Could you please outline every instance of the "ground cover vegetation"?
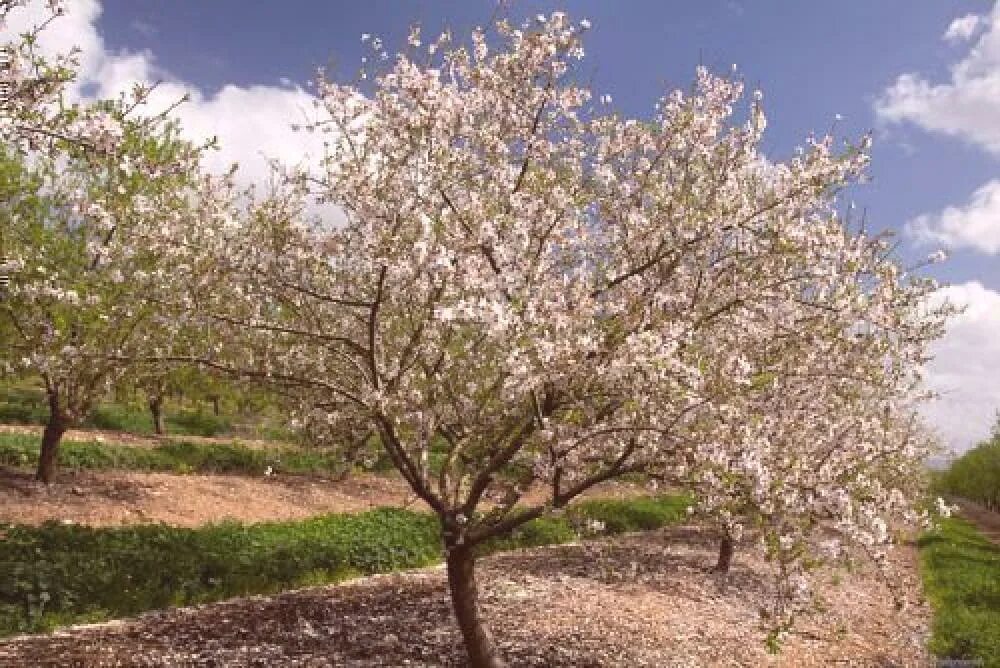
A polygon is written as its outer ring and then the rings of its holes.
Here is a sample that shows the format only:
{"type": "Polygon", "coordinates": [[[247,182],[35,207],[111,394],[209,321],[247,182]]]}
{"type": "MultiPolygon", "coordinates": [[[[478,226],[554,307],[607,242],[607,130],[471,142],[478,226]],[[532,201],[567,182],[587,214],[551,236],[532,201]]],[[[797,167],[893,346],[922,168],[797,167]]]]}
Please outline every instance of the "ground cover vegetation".
{"type": "Polygon", "coordinates": [[[986,538],[970,523],[958,518],[948,518],[940,521],[936,530],[925,534],[920,541],[920,555],[924,589],[934,609],[932,634],[929,646],[936,656],[954,659],[978,660],[980,665],[992,667],[1000,666],[1000,547],[986,538]]]}
{"type": "MultiPolygon", "coordinates": [[[[250,594],[270,593],[296,587],[340,581],[347,578],[439,563],[442,559],[440,526],[430,514],[398,509],[384,508],[354,515],[329,515],[302,521],[247,525],[229,523],[195,529],[150,525],[115,528],[98,528],[50,523],[39,527],[1,526],[0,561],[6,572],[0,588],[0,635],[47,630],[65,624],[122,617],[157,608],[186,605],[250,594]]],[[[570,506],[560,518],[540,518],[478,548],[481,554],[526,547],[564,543],[585,536],[608,535],[659,528],[686,518],[690,500],[680,495],[625,500],[586,500],[570,506]]]]}
{"type": "MultiPolygon", "coordinates": [[[[238,443],[199,443],[177,440],[150,446],[140,446],[102,441],[80,441],[68,440],[63,443],[58,456],[60,466],[72,470],[114,470],[179,473],[217,473],[259,476],[275,474],[311,474],[338,477],[350,471],[342,457],[335,452],[277,445],[270,447],[252,447],[238,443]]],[[[0,465],[21,468],[38,466],[38,439],[35,435],[16,433],[0,433],[0,465]]]]}

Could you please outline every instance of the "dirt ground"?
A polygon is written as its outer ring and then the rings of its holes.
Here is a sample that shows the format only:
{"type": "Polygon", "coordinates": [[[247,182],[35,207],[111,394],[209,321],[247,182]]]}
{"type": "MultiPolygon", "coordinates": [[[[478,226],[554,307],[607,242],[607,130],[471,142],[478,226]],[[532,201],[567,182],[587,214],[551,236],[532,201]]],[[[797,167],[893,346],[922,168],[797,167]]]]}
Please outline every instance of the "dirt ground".
{"type": "MultiPolygon", "coordinates": [[[[766,564],[742,550],[727,581],[705,571],[715,548],[705,533],[689,526],[595,542],[514,552],[484,559],[479,569],[484,615],[510,665],[563,667],[608,666],[773,666],[804,668],[815,666],[929,666],[922,649],[929,613],[917,595],[913,548],[903,550],[897,557],[910,582],[911,605],[897,613],[885,588],[873,575],[860,570],[845,575],[836,586],[830,574],[821,575],[821,592],[827,601],[826,611],[803,616],[777,656],[767,653],[757,611],[767,597],[772,581],[766,564]]],[[[358,580],[347,584],[147,614],[134,620],[74,628],[53,634],[0,640],[0,666],[463,666],[460,638],[452,619],[443,569],[434,568],[358,580]]]]}
{"type": "MultiPolygon", "coordinates": [[[[124,432],[94,429],[70,429],[64,435],[64,439],[74,441],[110,443],[147,447],[153,447],[171,441],[183,441],[193,443],[238,443],[246,447],[262,449],[280,447],[289,447],[288,444],[271,441],[249,439],[230,436],[212,437],[185,435],[146,436],[124,432]]],[[[38,435],[40,440],[43,430],[42,426],[0,424],[0,432],[38,435]]]]}
{"type": "Polygon", "coordinates": [[[339,481],[303,476],[278,475],[258,478],[224,475],[185,475],[115,471],[65,471],[60,473],[60,483],[49,486],[36,482],[29,473],[0,468],[0,522],[35,525],[48,520],[64,521],[95,526],[109,526],[150,522],[161,522],[178,526],[195,526],[226,520],[237,520],[247,522],[297,519],[331,512],[359,512],[383,505],[403,507],[413,505],[415,499],[401,479],[389,476],[361,475],[339,481]]]}
{"type": "Polygon", "coordinates": [[[980,504],[964,499],[955,499],[951,502],[959,506],[959,516],[975,524],[982,534],[998,545],[1000,545],[1000,513],[995,512],[980,504]]]}
{"type": "MultiPolygon", "coordinates": [[[[62,471],[57,484],[49,486],[36,482],[29,472],[0,468],[0,522],[35,525],[51,520],[98,526],[110,526],[154,522],[191,527],[226,520],[249,522],[289,520],[336,512],[360,512],[381,506],[407,507],[417,510],[429,510],[397,475],[358,474],[341,481],[309,476],[283,475],[256,477],[225,475],[146,473],[119,471],[62,471]]],[[[648,493],[644,487],[615,482],[596,487],[585,495],[618,498],[648,493]]],[[[526,502],[543,501],[540,489],[525,496],[526,502]]]]}

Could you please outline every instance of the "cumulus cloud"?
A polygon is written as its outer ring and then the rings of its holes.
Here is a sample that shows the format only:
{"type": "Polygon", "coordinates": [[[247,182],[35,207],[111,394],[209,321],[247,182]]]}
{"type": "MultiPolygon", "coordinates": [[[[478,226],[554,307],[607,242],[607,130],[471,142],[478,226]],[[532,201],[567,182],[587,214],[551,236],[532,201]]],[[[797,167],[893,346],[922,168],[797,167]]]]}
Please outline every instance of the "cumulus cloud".
{"type": "Polygon", "coordinates": [[[948,206],[939,212],[921,215],[909,222],[906,227],[907,234],[918,242],[926,244],[941,245],[950,249],[968,248],[992,255],[1000,254],[1000,179],[993,179],[977,189],[965,204],[957,206],[948,206]]]}
{"type": "MultiPolygon", "coordinates": [[[[186,96],[188,101],[177,108],[173,115],[180,121],[187,137],[197,142],[218,137],[220,149],[207,155],[206,165],[210,170],[223,171],[235,162],[240,164],[240,179],[245,183],[264,183],[269,175],[268,160],[275,159],[288,165],[298,165],[323,155],[322,138],[313,134],[293,130],[291,125],[303,122],[314,108],[316,97],[300,87],[286,83],[281,86],[256,85],[245,87],[228,85],[215,92],[203,91],[195,84],[181,80],[159,65],[151,51],[111,51],[98,31],[97,22],[102,10],[99,0],[73,0],[64,16],[52,22],[40,35],[39,46],[43,53],[60,53],[75,45],[80,49],[79,76],[70,91],[71,97],[78,99],[109,98],[131,89],[135,83],[159,84],[147,105],[147,112],[158,112],[168,108],[186,96]]],[[[8,30],[20,32],[38,24],[45,16],[42,2],[35,2],[17,10],[9,17],[8,30]]]]}
{"type": "Polygon", "coordinates": [[[877,117],[884,123],[911,123],[925,130],[960,138],[1000,156],[1000,1],[986,16],[963,17],[953,22],[944,34],[945,38],[954,41],[960,38],[970,41],[977,32],[982,33],[961,59],[950,68],[950,78],[946,81],[934,83],[916,73],[904,73],[876,100],[875,109],[877,117]]]}
{"type": "MultiPolygon", "coordinates": [[[[916,73],[903,73],[878,99],[875,106],[876,116],[884,123],[910,123],[927,131],[957,137],[1000,157],[1000,0],[987,15],[970,14],[953,20],[944,33],[943,38],[954,43],[970,43],[968,49],[950,68],[950,76],[947,81],[933,82],[916,73]]],[[[907,224],[907,233],[919,243],[943,245],[950,248],[967,248],[994,255],[1000,253],[1000,180],[994,179],[979,187],[964,204],[949,206],[940,211],[918,216],[907,224]]]]}
{"type": "Polygon", "coordinates": [[[984,23],[982,16],[974,14],[969,14],[952,21],[943,36],[944,40],[955,43],[967,41],[972,38],[984,23]]]}
{"type": "Polygon", "coordinates": [[[941,398],[927,405],[924,410],[925,418],[936,427],[951,448],[961,452],[988,437],[996,412],[1000,407],[1000,380],[996,377],[1000,365],[1000,293],[987,288],[977,281],[973,281],[940,289],[934,298],[965,307],[965,311],[952,319],[944,337],[935,344],[932,350],[934,358],[927,367],[926,381],[928,388],[940,393],[941,398]]]}

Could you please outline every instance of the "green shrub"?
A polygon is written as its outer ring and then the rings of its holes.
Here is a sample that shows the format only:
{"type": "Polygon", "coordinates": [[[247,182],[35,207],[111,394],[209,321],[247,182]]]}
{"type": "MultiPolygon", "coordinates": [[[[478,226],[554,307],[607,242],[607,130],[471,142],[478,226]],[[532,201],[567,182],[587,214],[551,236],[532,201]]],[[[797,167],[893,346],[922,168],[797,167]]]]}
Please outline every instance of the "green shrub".
{"type": "Polygon", "coordinates": [[[649,530],[680,521],[686,517],[691,500],[687,496],[678,495],[624,500],[606,499],[594,499],[582,501],[570,508],[569,515],[578,526],[585,521],[596,521],[603,524],[603,532],[610,534],[649,530]]]}
{"type": "MultiPolygon", "coordinates": [[[[441,538],[435,516],[398,509],[383,508],[359,514],[328,515],[301,521],[246,525],[228,523],[193,529],[151,524],[117,528],[96,528],[48,523],[39,527],[0,525],[0,630],[0,635],[48,630],[60,625],[132,615],[146,610],[204,602],[342,580],[354,576],[429,565],[441,560],[441,538]]],[[[569,516],[538,519],[483,547],[483,552],[565,542],[577,537],[569,516]]],[[[644,528],[657,528],[681,516],[671,510],[687,502],[673,497],[616,502],[615,507],[629,515],[634,505],[644,528]]],[[[589,508],[605,512],[609,507],[590,501],[570,508],[575,522],[588,519],[589,508]]]]}
{"type": "Polygon", "coordinates": [[[968,522],[955,518],[941,519],[937,530],[925,534],[919,541],[921,569],[925,592],[934,610],[930,650],[939,657],[954,659],[979,659],[984,667],[1000,668],[1000,548],[985,538],[968,522]]]}

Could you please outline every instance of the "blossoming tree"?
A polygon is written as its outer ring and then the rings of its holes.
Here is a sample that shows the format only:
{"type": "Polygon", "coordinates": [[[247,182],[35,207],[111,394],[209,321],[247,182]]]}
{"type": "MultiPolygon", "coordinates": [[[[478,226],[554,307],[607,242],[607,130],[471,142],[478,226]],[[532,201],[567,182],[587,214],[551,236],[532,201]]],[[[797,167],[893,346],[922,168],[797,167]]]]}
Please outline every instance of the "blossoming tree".
{"type": "Polygon", "coordinates": [[[50,413],[43,438],[37,478],[48,483],[54,479],[58,443],[67,428],[83,419],[108,388],[143,359],[165,354],[173,346],[170,333],[176,334],[177,322],[163,317],[156,300],[172,289],[174,272],[157,249],[168,241],[163,237],[173,216],[186,215],[194,149],[188,145],[141,125],[124,122],[123,139],[112,160],[70,150],[56,163],[43,164],[38,157],[30,173],[40,180],[40,204],[28,212],[18,203],[24,192],[5,200],[6,242],[11,283],[0,306],[0,316],[12,325],[15,334],[1,353],[9,369],[35,374],[44,382],[50,413]]]}
{"type": "MultiPolygon", "coordinates": [[[[10,34],[9,19],[30,4],[28,0],[0,0],[0,118],[0,138],[6,150],[51,154],[60,152],[68,144],[98,152],[107,152],[113,149],[122,130],[116,120],[103,106],[72,104],[66,98],[66,86],[75,78],[79,51],[67,45],[67,52],[46,56],[39,47],[39,34],[66,12],[64,0],[46,0],[35,5],[44,5],[41,21],[21,34],[10,34]]],[[[135,100],[143,99],[148,93],[139,85],[135,91],[135,100]]]]}
{"type": "MultiPolygon", "coordinates": [[[[835,155],[828,140],[812,141],[802,155],[775,166],[757,150],[766,123],[757,94],[742,123],[734,116],[743,86],[700,70],[693,92],[663,97],[651,122],[621,118],[593,100],[576,75],[585,26],[556,13],[518,27],[501,20],[493,37],[477,30],[468,45],[455,44],[447,33],[424,45],[418,30],[410,33],[410,48],[377,73],[369,91],[319,78],[320,116],[310,130],[327,134],[329,151],[321,170],[289,175],[284,187],[251,205],[233,196],[230,206],[243,225],[189,226],[175,235],[178,252],[210,249],[211,261],[188,277],[181,309],[229,331],[230,355],[204,357],[203,364],[265,382],[301,403],[311,420],[355,443],[374,432],[400,474],[441,520],[453,607],[473,666],[503,663],[477,609],[476,547],[566,503],[598,483],[630,472],[692,468],[731,457],[741,443],[703,439],[722,412],[733,429],[744,419],[759,369],[741,336],[759,343],[789,327],[802,327],[801,354],[833,354],[819,346],[836,322],[814,317],[823,310],[818,297],[811,314],[791,315],[821,284],[802,270],[841,252],[828,278],[831,291],[861,276],[847,258],[855,244],[836,223],[822,224],[833,194],[865,168],[865,145],[835,155]],[[341,208],[347,220],[341,227],[310,219],[307,197],[316,196],[341,208]],[[544,488],[545,501],[523,505],[524,492],[531,486],[544,488]],[[220,296],[213,285],[231,284],[234,294],[220,296]]],[[[379,41],[373,40],[376,62],[389,60],[379,41]]],[[[893,364],[900,351],[886,347],[884,360],[893,364]]],[[[887,319],[899,317],[888,303],[887,319]]]]}
{"type": "MultiPolygon", "coordinates": [[[[798,280],[779,306],[766,314],[769,321],[764,328],[746,327],[732,344],[740,346],[755,374],[744,392],[730,392],[717,407],[715,433],[705,436],[703,456],[689,458],[701,466],[685,470],[684,483],[701,490],[700,505],[717,519],[723,534],[718,569],[726,571],[732,554],[732,534],[741,534],[746,521],[759,528],[761,513],[781,513],[790,529],[783,542],[795,545],[799,563],[817,561],[815,551],[790,535],[808,539],[808,528],[828,533],[832,526],[874,556],[889,537],[884,528],[894,520],[917,520],[913,511],[922,494],[920,470],[935,447],[929,433],[916,417],[915,405],[928,398],[920,390],[920,372],[930,342],[939,336],[951,307],[928,308],[934,282],[902,271],[888,252],[887,239],[836,231],[843,224],[837,216],[826,216],[811,223],[829,226],[826,246],[802,257],[798,280]],[[719,448],[717,440],[726,440],[737,447],[719,448]]],[[[777,529],[781,523],[769,520],[767,525],[777,529]]]]}
{"type": "MultiPolygon", "coordinates": [[[[6,178],[4,182],[2,268],[5,290],[0,306],[6,340],[0,352],[7,371],[36,373],[43,380],[50,409],[37,474],[45,483],[53,480],[58,443],[65,429],[88,413],[95,399],[128,365],[119,360],[145,339],[156,314],[149,298],[169,286],[170,272],[158,262],[156,247],[164,243],[165,222],[187,206],[186,189],[197,172],[198,148],[177,139],[175,129],[161,117],[140,119],[133,112],[149,95],[141,86],[119,100],[87,104],[67,100],[65,88],[75,75],[75,51],[47,59],[37,48],[38,34],[64,11],[61,1],[49,0],[47,18],[22,35],[4,36],[0,66],[0,135],[6,178]]],[[[26,2],[0,2],[0,22],[4,22],[26,2]]]]}

